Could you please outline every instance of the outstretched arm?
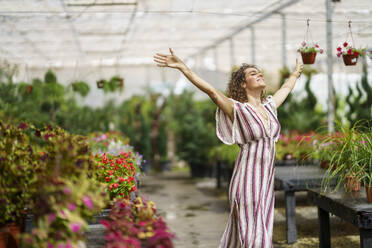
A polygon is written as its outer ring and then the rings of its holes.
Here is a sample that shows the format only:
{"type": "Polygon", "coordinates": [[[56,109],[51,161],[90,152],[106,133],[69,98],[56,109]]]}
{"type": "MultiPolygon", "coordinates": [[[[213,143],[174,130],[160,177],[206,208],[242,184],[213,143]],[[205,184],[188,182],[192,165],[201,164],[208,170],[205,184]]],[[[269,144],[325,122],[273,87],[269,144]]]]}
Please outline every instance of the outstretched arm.
{"type": "Polygon", "coordinates": [[[169,48],[171,55],[167,55],[158,53],[154,56],[154,60],[157,64],[157,66],[162,67],[168,67],[177,69],[181,71],[188,79],[192,83],[198,88],[208,95],[219,108],[228,115],[232,122],[233,120],[233,109],[234,105],[233,101],[224,95],[223,93],[216,89],[210,84],[201,78],[192,71],[176,56],[171,48],[169,48]]]}
{"type": "Polygon", "coordinates": [[[289,94],[293,89],[297,80],[298,77],[300,76],[303,69],[303,65],[298,63],[298,59],[296,59],[296,67],[294,71],[286,81],[281,87],[278,91],[277,90],[273,96],[273,99],[276,105],[276,109],[277,108],[285,101],[289,94]]]}

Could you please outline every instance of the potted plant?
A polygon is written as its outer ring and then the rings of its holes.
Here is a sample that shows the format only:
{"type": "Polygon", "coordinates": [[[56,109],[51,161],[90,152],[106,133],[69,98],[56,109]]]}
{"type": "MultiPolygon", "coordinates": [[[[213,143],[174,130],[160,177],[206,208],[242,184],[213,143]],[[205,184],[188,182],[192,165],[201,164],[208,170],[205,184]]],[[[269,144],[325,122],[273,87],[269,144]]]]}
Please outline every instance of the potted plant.
{"type": "Polygon", "coordinates": [[[167,247],[172,248],[173,246],[172,240],[176,236],[172,233],[171,233],[162,217],[157,215],[155,205],[153,202],[144,200],[138,196],[133,202],[123,199],[117,199],[111,212],[107,220],[102,220],[101,222],[106,228],[106,244],[108,248],[120,247],[124,244],[129,245],[125,247],[142,247],[146,248],[157,247],[167,247]]]}
{"type": "Polygon", "coordinates": [[[298,50],[301,54],[303,62],[303,64],[314,64],[316,56],[318,52],[321,54],[325,51],[321,48],[319,46],[316,42],[312,45],[309,44],[305,41],[304,40],[301,44],[301,46],[298,50]]]}
{"type": "Polygon", "coordinates": [[[366,132],[362,132],[360,135],[359,144],[357,144],[358,150],[357,156],[358,163],[361,168],[363,168],[363,172],[364,176],[362,179],[364,183],[364,187],[366,192],[367,201],[372,204],[372,136],[371,127],[370,130],[366,132]]]}
{"type": "Polygon", "coordinates": [[[365,146],[366,147],[360,145],[364,142],[368,142],[362,137],[370,136],[370,130],[366,132],[367,131],[361,129],[360,122],[358,122],[351,127],[349,126],[340,127],[341,132],[326,138],[321,141],[322,145],[326,142],[333,142],[335,146],[335,150],[331,156],[330,165],[326,172],[327,177],[322,186],[326,189],[329,183],[332,178],[337,178],[337,184],[335,190],[339,188],[339,186],[343,184],[346,191],[356,191],[360,190],[360,183],[364,180],[368,179],[370,172],[369,168],[370,166],[370,158],[372,154],[370,144],[365,146]],[[362,149],[365,152],[361,152],[362,149]]]}
{"type": "Polygon", "coordinates": [[[310,27],[310,19],[307,19],[306,24],[307,22],[307,27],[305,36],[304,40],[301,44],[300,48],[297,51],[301,53],[303,64],[313,64],[315,61],[316,55],[318,52],[322,54],[323,53],[323,49],[321,49],[317,43],[312,42],[312,46],[308,41],[311,36],[310,27]]]}
{"type": "MultiPolygon", "coordinates": [[[[37,161],[37,155],[35,150],[31,145],[30,138],[26,133],[31,126],[25,123],[21,123],[17,126],[0,122],[0,172],[2,176],[0,178],[0,214],[2,217],[0,220],[0,228],[2,232],[7,232],[8,240],[12,240],[18,247],[19,243],[19,235],[23,227],[24,220],[27,214],[25,210],[29,208],[32,197],[31,193],[32,183],[35,179],[36,175],[37,161]]],[[[0,236],[4,237],[4,233],[0,236]]]]}
{"type": "Polygon", "coordinates": [[[96,80],[97,88],[104,88],[104,85],[107,83],[106,80],[102,79],[97,81],[96,80]]]}
{"type": "Polygon", "coordinates": [[[337,57],[339,57],[340,58],[342,54],[342,56],[344,63],[346,66],[353,66],[357,64],[358,57],[360,56],[364,56],[366,51],[364,48],[360,48],[358,49],[354,47],[352,46],[354,45],[347,43],[349,42],[344,42],[342,45],[337,47],[337,57]]]}
{"type": "Polygon", "coordinates": [[[73,82],[72,84],[72,88],[74,92],[78,92],[82,97],[84,97],[89,94],[90,89],[88,84],[84,82],[80,81],[81,82],[73,82]]]}
{"type": "Polygon", "coordinates": [[[103,155],[96,154],[97,169],[96,172],[96,180],[104,184],[106,189],[108,192],[111,200],[117,197],[125,198],[130,199],[130,193],[137,190],[135,179],[136,171],[140,170],[136,164],[138,162],[135,156],[132,152],[122,152],[117,156],[113,155],[104,153],[103,155]]]}

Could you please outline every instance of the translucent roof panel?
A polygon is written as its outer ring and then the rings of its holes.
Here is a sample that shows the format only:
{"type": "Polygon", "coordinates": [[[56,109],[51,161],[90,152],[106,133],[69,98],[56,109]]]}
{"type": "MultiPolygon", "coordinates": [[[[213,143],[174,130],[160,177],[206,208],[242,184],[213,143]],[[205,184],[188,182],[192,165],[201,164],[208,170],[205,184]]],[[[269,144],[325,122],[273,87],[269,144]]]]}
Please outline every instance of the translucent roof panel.
{"type": "MultiPolygon", "coordinates": [[[[255,53],[255,62],[266,68],[279,68],[282,64],[282,23],[285,16],[286,43],[287,61],[294,61],[299,44],[303,41],[306,29],[306,20],[310,19],[311,40],[319,43],[321,47],[326,48],[326,9],[325,0],[207,0],[43,0],[0,0],[1,37],[0,42],[0,57],[16,63],[26,64],[32,67],[41,67],[51,65],[59,65],[63,67],[70,67],[76,64],[101,65],[153,64],[152,57],[155,52],[167,52],[168,47],[172,47],[182,59],[199,57],[201,67],[212,64],[220,70],[227,71],[231,68],[231,63],[252,62],[255,53]],[[233,59],[231,59],[231,45],[229,37],[233,39],[233,59]],[[251,27],[255,28],[253,40],[251,27]],[[252,51],[254,41],[254,54],[252,51]]],[[[372,44],[372,0],[342,0],[333,4],[333,54],[337,45],[347,39],[348,21],[352,21],[353,37],[356,45],[365,47],[372,44]]],[[[326,56],[320,56],[320,63],[325,63],[326,56]]]]}

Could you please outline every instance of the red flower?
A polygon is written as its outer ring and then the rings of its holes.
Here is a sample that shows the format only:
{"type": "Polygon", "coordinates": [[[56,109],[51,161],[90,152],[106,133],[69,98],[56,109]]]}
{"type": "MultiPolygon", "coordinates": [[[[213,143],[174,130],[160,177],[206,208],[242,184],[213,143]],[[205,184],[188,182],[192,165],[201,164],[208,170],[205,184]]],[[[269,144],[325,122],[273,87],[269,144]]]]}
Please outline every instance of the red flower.
{"type": "Polygon", "coordinates": [[[344,42],[343,45],[345,47],[347,47],[348,43],[346,42],[344,42]]]}
{"type": "Polygon", "coordinates": [[[349,49],[347,52],[348,55],[351,55],[352,53],[352,49],[349,49]]]}
{"type": "Polygon", "coordinates": [[[110,177],[106,177],[106,182],[108,182],[112,179],[110,177]]]}
{"type": "Polygon", "coordinates": [[[358,56],[359,55],[358,51],[354,51],[353,55],[354,53],[354,56],[358,56]]]}
{"type": "Polygon", "coordinates": [[[316,46],[314,47],[319,48],[319,45],[317,44],[314,45],[316,46]]]}
{"type": "Polygon", "coordinates": [[[342,53],[340,52],[341,53],[337,53],[337,57],[340,57],[342,53]]]}
{"type": "Polygon", "coordinates": [[[339,47],[338,46],[337,51],[341,52],[343,50],[341,49],[343,48],[339,47]]]}

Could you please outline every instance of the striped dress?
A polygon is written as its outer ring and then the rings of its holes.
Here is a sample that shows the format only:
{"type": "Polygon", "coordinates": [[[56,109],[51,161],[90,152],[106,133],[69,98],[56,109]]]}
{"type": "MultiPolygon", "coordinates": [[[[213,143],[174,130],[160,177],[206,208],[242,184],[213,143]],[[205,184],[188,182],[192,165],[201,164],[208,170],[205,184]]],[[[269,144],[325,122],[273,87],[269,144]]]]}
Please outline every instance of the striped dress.
{"type": "Polygon", "coordinates": [[[279,139],[280,126],[277,116],[276,106],[270,94],[263,103],[267,115],[269,119],[267,128],[263,119],[253,106],[248,103],[242,103],[234,100],[234,122],[232,123],[230,119],[221,109],[217,108],[216,115],[216,130],[218,138],[224,143],[229,145],[238,144],[240,149],[235,165],[229,188],[229,200],[231,209],[227,225],[220,242],[220,248],[235,248],[239,247],[250,248],[272,248],[272,239],[274,215],[274,203],[275,199],[274,188],[274,179],[275,167],[274,163],[275,155],[275,143],[279,139]]]}

